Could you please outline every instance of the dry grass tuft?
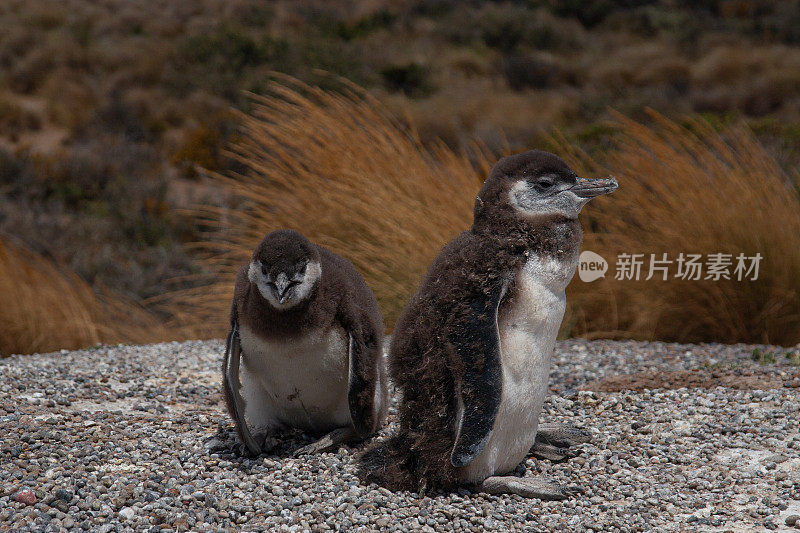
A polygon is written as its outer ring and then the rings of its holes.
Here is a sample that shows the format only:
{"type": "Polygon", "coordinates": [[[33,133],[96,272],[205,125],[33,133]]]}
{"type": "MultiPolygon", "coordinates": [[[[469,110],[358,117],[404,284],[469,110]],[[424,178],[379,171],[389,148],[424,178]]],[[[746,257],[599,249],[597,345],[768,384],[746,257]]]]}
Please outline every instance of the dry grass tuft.
{"type": "Polygon", "coordinates": [[[110,293],[99,295],[85,282],[74,274],[62,270],[41,256],[13,245],[0,239],[0,292],[3,296],[3,303],[0,307],[0,354],[46,352],[58,349],[75,349],[102,343],[141,343],[165,340],[169,337],[167,330],[147,311],[133,303],[110,293]]]}
{"type": "Polygon", "coordinates": [[[592,174],[615,174],[622,185],[615,194],[587,206],[583,221],[598,231],[587,232],[583,248],[600,253],[611,265],[605,279],[587,285],[576,278],[568,290],[570,334],[594,337],[628,337],[685,342],[704,341],[770,343],[790,345],[800,342],[800,197],[794,184],[747,130],[734,128],[718,134],[706,123],[698,120],[683,128],[653,112],[654,127],[647,127],[618,115],[622,136],[601,160],[592,158],[561,139],[558,149],[580,171],[592,174]],[[642,278],[646,277],[649,254],[674,260],[682,253],[723,253],[736,255],[763,255],[757,281],[713,280],[693,281],[674,279],[677,264],[670,265],[670,279],[661,282],[659,274],[649,281],[619,281],[614,279],[616,256],[621,253],[646,253],[642,278]]]}
{"type": "Polygon", "coordinates": [[[374,291],[391,326],[428,265],[443,244],[470,225],[474,198],[490,165],[479,149],[473,161],[440,145],[424,149],[414,130],[405,128],[387,114],[384,109],[360,89],[348,85],[341,92],[327,92],[282,76],[265,97],[252,96],[253,113],[242,117],[242,134],[232,149],[233,156],[248,169],[243,175],[231,176],[212,175],[212,179],[229,188],[242,202],[232,210],[208,205],[197,209],[196,216],[208,230],[208,239],[197,248],[219,280],[209,286],[170,295],[169,306],[193,315],[193,323],[201,325],[200,336],[224,336],[236,270],[248,261],[255,245],[270,231],[285,227],[297,229],[313,240],[350,259],[374,291]]]}

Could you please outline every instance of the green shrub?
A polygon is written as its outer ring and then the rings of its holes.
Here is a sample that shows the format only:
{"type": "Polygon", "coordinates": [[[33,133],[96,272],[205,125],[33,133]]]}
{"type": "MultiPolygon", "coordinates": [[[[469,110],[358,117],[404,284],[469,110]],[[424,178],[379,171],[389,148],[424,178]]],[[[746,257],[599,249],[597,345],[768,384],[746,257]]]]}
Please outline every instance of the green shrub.
{"type": "Polygon", "coordinates": [[[773,364],[777,361],[776,354],[771,351],[767,351],[757,348],[753,350],[751,357],[752,360],[762,365],[773,364]]]}

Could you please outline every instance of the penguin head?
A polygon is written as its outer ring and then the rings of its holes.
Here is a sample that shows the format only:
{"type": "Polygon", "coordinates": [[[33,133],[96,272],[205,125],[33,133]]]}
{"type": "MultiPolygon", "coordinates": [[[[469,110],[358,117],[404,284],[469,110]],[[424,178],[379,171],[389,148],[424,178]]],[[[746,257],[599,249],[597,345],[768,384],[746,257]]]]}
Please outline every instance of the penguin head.
{"type": "Polygon", "coordinates": [[[292,308],[309,298],[321,275],[320,258],[316,247],[299,232],[292,230],[281,230],[269,233],[255,249],[248,270],[248,277],[251,283],[256,286],[262,297],[275,309],[282,310],[292,308]]]}
{"type": "Polygon", "coordinates": [[[499,214],[497,210],[504,213],[524,217],[561,217],[575,220],[583,206],[593,198],[613,191],[619,186],[614,178],[580,178],[559,156],[543,151],[534,150],[502,158],[496,163],[478,195],[475,208],[476,224],[480,218],[499,214]]]}

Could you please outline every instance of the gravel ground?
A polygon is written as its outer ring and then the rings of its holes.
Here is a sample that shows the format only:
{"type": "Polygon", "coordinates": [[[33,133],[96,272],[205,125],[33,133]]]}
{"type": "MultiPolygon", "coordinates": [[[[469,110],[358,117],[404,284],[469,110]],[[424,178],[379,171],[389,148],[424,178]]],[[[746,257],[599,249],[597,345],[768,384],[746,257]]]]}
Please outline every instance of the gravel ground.
{"type": "Polygon", "coordinates": [[[762,365],[750,359],[755,347],[571,340],[557,344],[552,377],[554,394],[545,406],[543,421],[567,422],[588,429],[594,437],[577,458],[558,464],[528,459],[526,475],[543,474],[583,491],[565,502],[544,502],[512,496],[489,496],[462,491],[451,494],[394,493],[358,482],[351,448],[296,460],[287,455],[310,439],[297,432],[281,436],[272,455],[249,460],[240,456],[218,392],[218,364],[223,346],[217,341],[105,347],[88,350],[9,358],[0,362],[0,530],[57,530],[77,528],[96,531],[275,530],[355,529],[424,530],[709,531],[789,530],[800,510],[800,367],[781,350],[772,362],[773,348],[763,347],[762,365]],[[664,380],[665,389],[621,390],[627,378],[633,384],[643,372],[652,386],[654,376],[704,376],[699,389],[675,388],[675,379],[664,380]],[[774,387],[763,390],[734,385],[766,382],[774,387]],[[717,376],[727,376],[726,387],[711,387],[717,376]]]}

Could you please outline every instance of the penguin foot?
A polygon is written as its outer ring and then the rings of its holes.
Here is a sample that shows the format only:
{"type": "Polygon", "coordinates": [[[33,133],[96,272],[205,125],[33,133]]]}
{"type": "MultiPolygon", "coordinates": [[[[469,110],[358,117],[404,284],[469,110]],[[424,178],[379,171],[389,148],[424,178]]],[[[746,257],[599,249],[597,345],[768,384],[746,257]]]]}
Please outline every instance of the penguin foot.
{"type": "Polygon", "coordinates": [[[515,494],[527,498],[537,498],[543,500],[562,500],[567,498],[572,494],[553,481],[540,477],[490,476],[483,481],[478,487],[481,491],[492,494],[515,494]]]}
{"type": "Polygon", "coordinates": [[[586,431],[570,425],[554,424],[541,424],[538,428],[534,444],[529,453],[537,458],[557,462],[574,457],[578,454],[572,447],[590,440],[590,435],[586,431]]]}
{"type": "Polygon", "coordinates": [[[314,454],[332,450],[338,448],[340,445],[350,443],[358,440],[354,429],[350,427],[344,427],[335,429],[318,440],[307,445],[299,448],[293,453],[294,458],[301,455],[314,454]]]}

